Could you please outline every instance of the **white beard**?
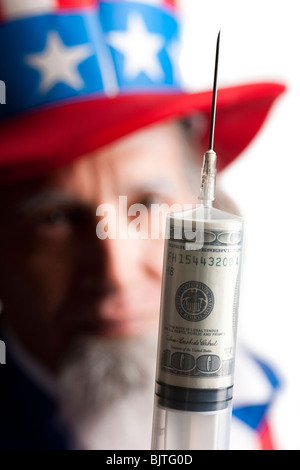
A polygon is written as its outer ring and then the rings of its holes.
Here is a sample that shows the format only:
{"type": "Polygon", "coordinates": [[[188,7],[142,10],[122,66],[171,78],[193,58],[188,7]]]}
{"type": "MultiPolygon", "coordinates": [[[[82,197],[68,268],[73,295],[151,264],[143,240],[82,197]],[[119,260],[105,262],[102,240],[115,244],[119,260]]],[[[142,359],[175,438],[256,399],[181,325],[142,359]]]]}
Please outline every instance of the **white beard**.
{"type": "Polygon", "coordinates": [[[124,339],[84,339],[77,343],[70,354],[60,374],[59,381],[68,410],[79,438],[85,448],[92,450],[99,449],[114,450],[150,449],[151,438],[155,377],[155,369],[157,341],[153,336],[149,335],[143,337],[124,339]]]}

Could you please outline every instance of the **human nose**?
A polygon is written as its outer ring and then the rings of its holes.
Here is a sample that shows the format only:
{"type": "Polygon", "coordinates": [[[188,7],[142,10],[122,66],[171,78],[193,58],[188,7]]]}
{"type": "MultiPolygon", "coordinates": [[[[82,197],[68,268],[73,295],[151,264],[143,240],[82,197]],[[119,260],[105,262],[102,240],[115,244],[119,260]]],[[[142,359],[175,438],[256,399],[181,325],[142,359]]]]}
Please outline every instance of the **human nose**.
{"type": "Polygon", "coordinates": [[[102,268],[101,277],[103,283],[116,289],[121,289],[132,283],[136,274],[137,262],[137,253],[131,240],[125,239],[126,240],[114,239],[107,239],[103,240],[99,240],[99,249],[102,268]]]}
{"type": "Polygon", "coordinates": [[[80,271],[81,284],[85,290],[89,291],[93,290],[107,293],[125,289],[129,285],[134,283],[137,276],[139,261],[139,250],[135,241],[127,239],[113,239],[109,238],[100,240],[96,237],[90,238],[88,243],[85,243],[85,249],[80,252],[84,255],[81,256],[80,271]]]}

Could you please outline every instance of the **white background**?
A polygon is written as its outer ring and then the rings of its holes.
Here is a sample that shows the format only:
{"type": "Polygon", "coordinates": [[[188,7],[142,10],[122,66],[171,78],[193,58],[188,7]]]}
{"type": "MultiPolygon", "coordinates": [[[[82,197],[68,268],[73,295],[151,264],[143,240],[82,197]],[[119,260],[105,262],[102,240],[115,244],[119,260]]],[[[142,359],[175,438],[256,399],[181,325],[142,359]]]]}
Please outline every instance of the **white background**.
{"type": "Polygon", "coordinates": [[[278,445],[285,449],[300,449],[300,432],[299,428],[300,412],[300,285],[299,281],[300,253],[300,230],[298,205],[300,185],[299,177],[300,163],[299,141],[300,75],[300,0],[182,0],[184,15],[183,48],[181,62],[185,82],[192,89],[206,89],[212,86],[216,38],[221,28],[221,42],[219,72],[219,86],[224,86],[259,81],[277,81],[286,85],[288,89],[276,103],[261,131],[239,159],[228,167],[219,177],[218,183],[222,185],[238,204],[246,220],[246,245],[242,283],[240,308],[239,339],[260,354],[279,370],[283,381],[283,388],[275,407],[273,419],[275,423],[278,445]]]}

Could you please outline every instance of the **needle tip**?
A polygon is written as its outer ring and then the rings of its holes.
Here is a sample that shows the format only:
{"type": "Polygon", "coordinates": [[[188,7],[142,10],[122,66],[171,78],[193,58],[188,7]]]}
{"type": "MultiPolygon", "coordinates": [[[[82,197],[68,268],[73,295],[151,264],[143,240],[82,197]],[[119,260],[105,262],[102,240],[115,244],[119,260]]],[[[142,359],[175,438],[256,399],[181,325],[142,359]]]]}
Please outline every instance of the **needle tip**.
{"type": "Polygon", "coordinates": [[[212,106],[211,115],[210,136],[209,141],[209,149],[213,151],[214,135],[215,118],[216,110],[217,88],[218,69],[219,55],[219,51],[220,37],[221,29],[218,34],[216,50],[215,65],[214,79],[213,90],[212,106]]]}

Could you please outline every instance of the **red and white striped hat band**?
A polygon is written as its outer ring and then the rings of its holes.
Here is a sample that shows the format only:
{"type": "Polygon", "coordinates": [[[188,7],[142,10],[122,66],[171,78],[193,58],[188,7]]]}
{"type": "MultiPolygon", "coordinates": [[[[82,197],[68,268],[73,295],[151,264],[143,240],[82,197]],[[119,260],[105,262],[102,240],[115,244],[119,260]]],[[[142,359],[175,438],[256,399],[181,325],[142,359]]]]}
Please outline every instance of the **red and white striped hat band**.
{"type": "MultiPolygon", "coordinates": [[[[94,7],[97,3],[101,3],[101,0],[1,0],[0,5],[0,21],[4,22],[10,20],[23,17],[48,13],[53,13],[60,9],[72,9],[90,7],[94,7]]],[[[152,5],[162,5],[175,7],[176,0],[145,0],[141,3],[146,3],[152,5]]],[[[122,0],[125,1],[129,0],[122,0]]]]}

